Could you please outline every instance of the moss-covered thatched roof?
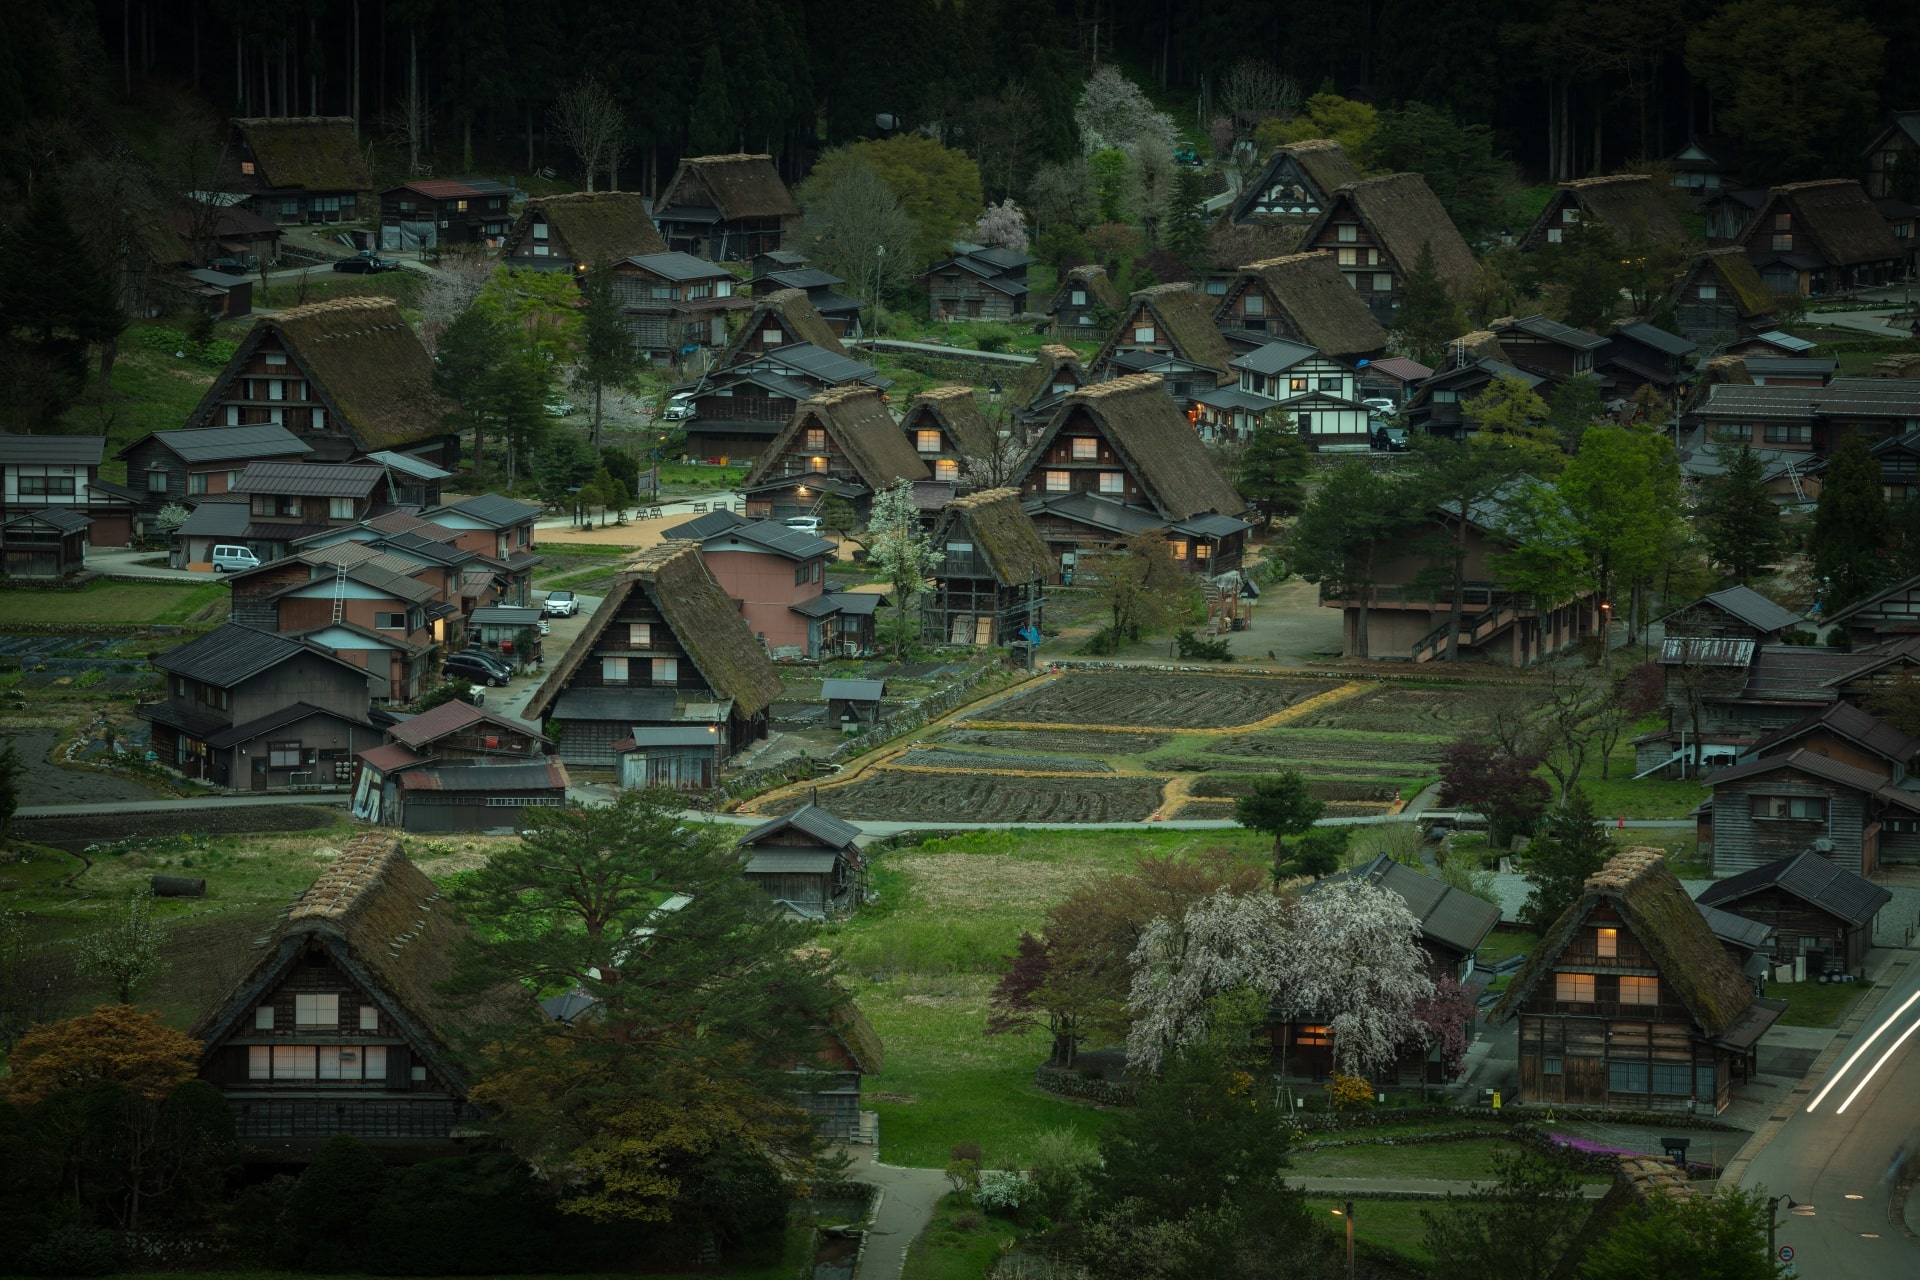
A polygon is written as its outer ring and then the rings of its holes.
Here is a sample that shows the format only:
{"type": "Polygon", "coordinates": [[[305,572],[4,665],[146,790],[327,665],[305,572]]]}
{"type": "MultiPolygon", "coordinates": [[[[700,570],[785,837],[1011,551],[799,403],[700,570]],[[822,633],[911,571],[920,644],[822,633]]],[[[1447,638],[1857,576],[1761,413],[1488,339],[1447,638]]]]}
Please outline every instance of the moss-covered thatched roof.
{"type": "Polygon", "coordinates": [[[536,218],[545,218],[556,254],[588,268],[619,261],[629,257],[667,252],[667,247],[647,211],[642,195],[636,192],[577,193],[530,199],[506,239],[503,256],[512,256],[536,218]]]}
{"type": "Polygon", "coordinates": [[[1306,243],[1316,243],[1325,227],[1352,219],[1364,225],[1403,276],[1412,271],[1424,246],[1430,247],[1436,272],[1458,295],[1468,287],[1475,269],[1473,254],[1440,203],[1419,173],[1400,173],[1354,183],[1340,189],[1308,233],[1306,243]]]}
{"type": "Polygon", "coordinates": [[[1236,517],[1245,510],[1245,502],[1223,475],[1157,374],[1139,374],[1095,384],[1069,395],[1033,443],[1029,455],[1037,467],[1063,426],[1078,413],[1088,413],[1127,465],[1161,518],[1177,522],[1206,512],[1236,517]]]}
{"type": "Polygon", "coordinates": [[[1749,319],[1771,315],[1779,310],[1781,304],[1768,289],[1742,246],[1734,245],[1696,253],[1680,278],[1674,294],[1676,305],[1688,287],[1697,282],[1717,283],[1728,291],[1726,296],[1734,303],[1740,318],[1749,319]]]}
{"type": "Polygon", "coordinates": [[[1626,173],[1561,182],[1520,242],[1522,248],[1534,249],[1547,243],[1545,234],[1549,227],[1565,227],[1564,210],[1571,205],[1579,210],[1583,221],[1602,223],[1623,247],[1636,240],[1683,246],[1690,238],[1666,193],[1646,174],[1626,173]]]}
{"type": "Polygon", "coordinates": [[[973,388],[966,386],[937,387],[923,392],[914,399],[900,423],[901,435],[911,444],[917,430],[937,428],[943,430],[959,451],[968,458],[982,458],[992,455],[997,441],[995,431],[980,408],[973,388]]]}
{"type": "Polygon", "coordinates": [[[735,153],[684,158],[662,193],[657,206],[663,210],[679,207],[711,207],[727,220],[794,217],[801,212],[790,190],[782,181],[770,155],[735,153]]]}
{"type": "Polygon", "coordinates": [[[782,329],[794,343],[803,342],[840,356],[849,355],[831,327],[812,305],[804,291],[797,289],[782,289],[756,299],[754,309],[736,331],[725,350],[713,366],[716,371],[731,368],[742,359],[745,347],[753,337],[771,325],[782,329]]]}
{"type": "Polygon", "coordinates": [[[1830,264],[1842,266],[1902,259],[1906,255],[1886,220],[1858,182],[1845,178],[1782,185],[1772,189],[1749,227],[1771,226],[1768,220],[1783,212],[1791,213],[1795,233],[1809,236],[1830,264]]]}
{"type": "Polygon", "coordinates": [[[1599,905],[1609,904],[1654,961],[1661,976],[1709,1037],[1719,1036],[1747,1012],[1755,997],[1752,988],[1707,924],[1705,917],[1669,869],[1662,849],[1627,847],[1587,880],[1582,896],[1548,930],[1492,1013],[1493,1020],[1504,1022],[1520,1012],[1540,984],[1550,978],[1562,954],[1599,905]]]}
{"type": "Polygon", "coordinates": [[[1243,224],[1260,220],[1267,216],[1252,211],[1261,194],[1273,186],[1286,160],[1291,159],[1316,190],[1315,194],[1326,200],[1338,188],[1360,181],[1363,175],[1346,154],[1337,140],[1321,138],[1283,144],[1274,151],[1259,174],[1247,183],[1241,195],[1235,200],[1231,213],[1234,222],[1243,224]]]}
{"type": "Polygon", "coordinates": [[[1044,311],[1051,315],[1071,306],[1071,292],[1076,288],[1084,289],[1088,297],[1087,306],[1116,310],[1123,305],[1124,300],[1103,266],[1094,264],[1071,267],[1062,280],[1044,311]]]}
{"type": "Polygon", "coordinates": [[[834,388],[803,400],[782,430],[756,460],[742,484],[747,489],[774,477],[793,441],[808,427],[822,427],[831,441],[838,446],[864,484],[875,493],[902,480],[919,481],[932,478],[926,464],[893,419],[879,391],[858,384],[834,388]]]}
{"type": "Polygon", "coordinates": [[[1084,385],[1087,377],[1074,350],[1063,345],[1049,343],[1041,346],[1035,354],[1034,362],[1026,367],[1009,391],[1009,403],[1017,409],[1024,409],[1049,392],[1058,370],[1070,369],[1075,386],[1084,385]]]}
{"type": "Polygon", "coordinates": [[[1149,321],[1156,329],[1155,349],[1165,344],[1183,361],[1214,372],[1219,383],[1238,377],[1229,367],[1234,354],[1212,320],[1209,307],[1191,283],[1158,285],[1132,294],[1114,330],[1108,335],[1094,359],[1093,368],[1098,371],[1106,360],[1129,339],[1135,328],[1149,321]]]}
{"type": "Polygon", "coordinates": [[[233,122],[243,135],[261,184],[270,188],[299,188],[311,191],[371,192],[373,184],[368,166],[356,140],[352,117],[240,118],[233,122]]]}
{"type": "Polygon", "coordinates": [[[1387,335],[1364,300],[1339,271],[1332,254],[1322,251],[1285,256],[1247,264],[1242,280],[1224,298],[1215,316],[1223,315],[1234,299],[1256,278],[1301,340],[1332,357],[1350,357],[1375,353],[1386,347],[1387,335]]]}
{"type": "Polygon", "coordinates": [[[940,548],[952,541],[970,541],[986,560],[1000,586],[1018,585],[1046,579],[1054,570],[1052,557],[1034,522],[1025,512],[1017,488],[988,489],[957,498],[942,511],[932,542],[940,548]]]}

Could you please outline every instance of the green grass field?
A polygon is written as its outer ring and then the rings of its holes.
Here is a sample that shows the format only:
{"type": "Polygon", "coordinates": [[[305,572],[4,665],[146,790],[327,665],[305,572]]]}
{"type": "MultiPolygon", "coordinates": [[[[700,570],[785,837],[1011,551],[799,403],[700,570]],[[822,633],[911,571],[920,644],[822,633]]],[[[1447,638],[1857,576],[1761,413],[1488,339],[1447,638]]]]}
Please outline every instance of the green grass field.
{"type": "MultiPolygon", "coordinates": [[[[1432,1210],[1439,1206],[1428,1200],[1370,1200],[1354,1203],[1354,1231],[1357,1242],[1423,1267],[1431,1264],[1434,1260],[1424,1247],[1425,1224],[1419,1213],[1423,1209],[1432,1210]]],[[[1315,1197],[1308,1203],[1327,1216],[1331,1230],[1343,1237],[1345,1228],[1342,1218],[1334,1214],[1333,1210],[1345,1208],[1343,1202],[1315,1197]]]]}
{"type": "Polygon", "coordinates": [[[1463,1181],[1492,1179],[1494,1153],[1513,1150],[1512,1143],[1490,1138],[1453,1142],[1392,1146],[1367,1144],[1337,1149],[1295,1153],[1292,1176],[1297,1178],[1360,1177],[1385,1177],[1463,1181]]]}
{"type": "Polygon", "coordinates": [[[195,583],[98,581],[76,590],[40,590],[0,589],[0,617],[20,622],[92,624],[97,623],[146,623],[167,625],[193,622],[215,625],[224,619],[229,594],[224,582],[195,583]]]}
{"type": "MultiPolygon", "coordinates": [[[[62,416],[61,431],[73,434],[105,435],[109,438],[99,477],[116,482],[124,481],[124,463],[114,458],[119,449],[148,432],[181,428],[212,382],[217,369],[192,359],[183,359],[139,345],[124,335],[104,395],[91,382],[85,395],[62,416]]],[[[239,332],[239,326],[222,326],[221,336],[231,338],[239,332]]]]}
{"type": "Polygon", "coordinates": [[[1785,998],[1790,1006],[1780,1017],[1780,1026],[1832,1027],[1837,1025],[1870,986],[1861,983],[1824,985],[1811,982],[1788,984],[1768,983],[1766,995],[1773,998],[1785,998]]]}
{"type": "Polygon", "coordinates": [[[931,1223],[912,1245],[901,1275],[903,1280],[976,1280],[987,1275],[998,1257],[1019,1233],[1014,1223],[1006,1219],[989,1216],[971,1208],[961,1195],[952,1192],[942,1198],[931,1223]]]}

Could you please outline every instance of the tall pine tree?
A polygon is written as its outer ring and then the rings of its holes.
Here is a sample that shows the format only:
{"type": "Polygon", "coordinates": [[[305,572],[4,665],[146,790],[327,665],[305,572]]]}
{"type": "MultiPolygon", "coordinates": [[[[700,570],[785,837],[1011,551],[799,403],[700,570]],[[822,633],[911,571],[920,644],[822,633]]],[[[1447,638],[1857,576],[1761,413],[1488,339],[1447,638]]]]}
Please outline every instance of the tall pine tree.
{"type": "Polygon", "coordinates": [[[1710,488],[1700,514],[1699,527],[1706,541],[1709,558],[1732,573],[1743,586],[1772,566],[1783,550],[1784,536],[1779,507],[1769,494],[1763,461],[1744,443],[1723,456],[1726,470],[1710,488]]]}
{"type": "Polygon", "coordinates": [[[1847,430],[1830,456],[1816,510],[1811,545],[1814,575],[1823,583],[1822,609],[1827,615],[1872,593],[1886,582],[1890,568],[1887,557],[1892,523],[1881,481],[1880,468],[1864,438],[1857,431],[1847,430]]]}
{"type": "Polygon", "coordinates": [[[626,323],[613,287],[613,274],[610,265],[600,263],[585,273],[581,281],[584,318],[581,339],[581,353],[576,382],[592,395],[591,444],[596,451],[600,448],[604,395],[609,388],[617,390],[628,385],[642,368],[632,331],[626,323]]]}
{"type": "Polygon", "coordinates": [[[738,130],[735,110],[728,94],[726,72],[719,46],[715,44],[708,48],[702,68],[698,87],[692,103],[688,133],[688,147],[694,155],[730,153],[736,149],[738,130]]]}
{"type": "Polygon", "coordinates": [[[1414,359],[1437,369],[1445,356],[1448,342],[1468,331],[1467,321],[1436,266],[1430,243],[1424,243],[1405,282],[1405,292],[1396,317],[1396,329],[1400,344],[1414,359]]]}
{"type": "Polygon", "coordinates": [[[1299,509],[1305,500],[1304,482],[1311,469],[1311,450],[1295,426],[1291,414],[1273,410],[1260,416],[1253,430],[1239,466],[1239,487],[1241,495],[1260,510],[1263,527],[1270,524],[1274,514],[1299,509]]]}

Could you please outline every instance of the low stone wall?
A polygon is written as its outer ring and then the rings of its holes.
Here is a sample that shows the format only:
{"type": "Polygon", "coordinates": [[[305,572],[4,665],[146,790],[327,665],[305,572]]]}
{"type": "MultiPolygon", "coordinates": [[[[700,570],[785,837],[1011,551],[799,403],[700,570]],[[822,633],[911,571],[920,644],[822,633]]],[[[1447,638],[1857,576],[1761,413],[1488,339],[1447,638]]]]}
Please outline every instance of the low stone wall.
{"type": "Polygon", "coordinates": [[[1105,1105],[1122,1106],[1133,1105],[1135,1098],[1134,1090],[1127,1086],[1104,1080],[1089,1078],[1071,1070],[1042,1064],[1035,1070],[1035,1082],[1038,1087],[1052,1093],[1105,1105]]]}

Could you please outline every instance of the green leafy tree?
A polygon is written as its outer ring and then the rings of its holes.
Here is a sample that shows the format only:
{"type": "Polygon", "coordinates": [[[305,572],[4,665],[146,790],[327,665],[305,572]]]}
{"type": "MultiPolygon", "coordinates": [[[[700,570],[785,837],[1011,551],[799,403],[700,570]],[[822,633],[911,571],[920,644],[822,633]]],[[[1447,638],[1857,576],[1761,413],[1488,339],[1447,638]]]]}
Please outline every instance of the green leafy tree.
{"type": "Polygon", "coordinates": [[[1269,526],[1275,514],[1299,510],[1305,501],[1305,481],[1312,469],[1312,450],[1296,427],[1291,414],[1271,410],[1259,416],[1239,461],[1237,480],[1240,495],[1259,510],[1263,529],[1269,526]]]}
{"type": "Polygon", "coordinates": [[[1511,465],[1515,470],[1541,476],[1552,476],[1565,461],[1558,437],[1546,423],[1549,412],[1546,402],[1519,376],[1505,375],[1492,379],[1480,394],[1461,403],[1462,414],[1476,430],[1471,446],[1484,459],[1501,450],[1514,454],[1511,465]]]}
{"type": "Polygon", "coordinates": [[[1314,827],[1297,838],[1292,849],[1293,863],[1301,873],[1318,878],[1338,870],[1345,859],[1352,831],[1351,827],[1314,827]]]}
{"type": "Polygon", "coordinates": [[[1129,180],[1131,162],[1127,152],[1117,147],[1109,147],[1096,153],[1089,159],[1098,211],[1098,221],[1104,223],[1120,223],[1124,216],[1123,203],[1129,180]]]}
{"type": "Polygon", "coordinates": [[[1648,1260],[1657,1258],[1662,1273],[1706,1280],[1776,1280],[1787,1273],[1768,1249],[1771,1206],[1762,1187],[1723,1187],[1714,1194],[1685,1197],[1654,1196],[1643,1212],[1624,1212],[1583,1258],[1578,1273],[1582,1280],[1639,1280],[1648,1275],[1648,1260]]]}
{"type": "Polygon", "coordinates": [[[292,1188],[283,1220],[286,1233],[283,1246],[288,1264],[321,1271],[358,1271],[367,1261],[368,1223],[383,1198],[388,1175],[382,1160],[356,1137],[338,1133],[321,1146],[292,1188]]]}
{"type": "Polygon", "coordinates": [[[1191,166],[1180,166],[1175,173],[1169,211],[1163,226],[1163,239],[1167,248],[1189,266],[1199,265],[1210,244],[1210,224],[1203,208],[1208,193],[1200,170],[1191,166]]]}
{"type": "MultiPolygon", "coordinates": [[[[1618,585],[1636,587],[1650,580],[1664,558],[1671,526],[1679,521],[1681,486],[1677,459],[1668,437],[1654,429],[1610,426],[1593,428],[1584,434],[1580,452],[1569,461],[1554,485],[1570,511],[1592,583],[1604,602],[1612,600],[1618,585]]],[[[1640,620],[1637,606],[1629,618],[1630,634],[1635,634],[1640,620]]]]}
{"type": "Polygon", "coordinates": [[[1861,433],[1846,429],[1830,455],[1818,501],[1810,541],[1814,577],[1825,586],[1821,598],[1821,610],[1829,615],[1878,589],[1888,580],[1891,520],[1878,465],[1861,433]]]}
{"type": "Polygon", "coordinates": [[[1743,586],[1768,570],[1781,557],[1787,543],[1780,510],[1769,492],[1763,461],[1745,442],[1717,450],[1725,465],[1722,474],[1710,483],[1697,520],[1709,560],[1726,568],[1743,586]]]}
{"type": "Polygon", "coordinates": [[[901,133],[884,140],[864,140],[823,154],[803,187],[803,204],[809,187],[827,188],[836,184],[847,169],[863,164],[869,167],[897,197],[901,207],[918,231],[911,252],[915,270],[948,254],[952,240],[972,224],[984,203],[978,167],[970,156],[917,133],[901,133]]]}
{"type": "Polygon", "coordinates": [[[509,358],[505,330],[487,311],[472,306],[454,318],[441,334],[433,375],[435,387],[455,405],[447,424],[457,430],[464,427],[472,432],[475,481],[485,482],[485,441],[492,417],[492,401],[487,389],[495,370],[509,358]]]}
{"type": "Polygon", "coordinates": [[[591,441],[593,449],[600,448],[604,394],[609,388],[619,390],[631,387],[644,366],[614,289],[613,271],[609,264],[597,264],[583,275],[580,287],[583,307],[576,383],[589,391],[593,406],[591,441]]]}
{"type": "Polygon", "coordinates": [[[1505,199],[1513,184],[1510,161],[1495,154],[1492,128],[1482,124],[1463,124],[1446,110],[1414,101],[1401,108],[1381,113],[1371,139],[1362,154],[1367,166],[1385,172],[1420,173],[1460,232],[1469,242],[1480,240],[1501,224],[1505,199]]]}
{"type": "Polygon", "coordinates": [[[1324,138],[1339,142],[1346,153],[1358,163],[1367,152],[1378,126],[1379,111],[1370,104],[1323,92],[1309,96],[1301,113],[1289,120],[1269,119],[1256,128],[1255,141],[1263,153],[1280,144],[1324,138]]]}
{"type": "Polygon", "coordinates": [[[1833,156],[1852,154],[1876,124],[1877,93],[1887,42],[1867,18],[1824,5],[1776,5],[1767,0],[1737,0],[1693,28],[1685,46],[1687,71],[1713,97],[1715,125],[1740,140],[1743,173],[1763,185],[1830,176],[1833,156]]]}
{"type": "Polygon", "coordinates": [[[1437,368],[1443,364],[1450,341],[1468,332],[1469,324],[1447,282],[1439,275],[1429,241],[1423,243],[1405,282],[1404,296],[1396,315],[1395,339],[1398,346],[1419,362],[1437,368]]]}
{"type": "Polygon", "coordinates": [[[798,189],[803,215],[794,237],[815,264],[849,281],[855,295],[876,306],[908,285],[918,269],[913,250],[921,232],[896,193],[871,164],[858,158],[822,172],[817,169],[798,189]]]}
{"type": "Polygon", "coordinates": [[[727,74],[719,43],[708,45],[702,65],[697,89],[692,102],[688,134],[688,150],[693,155],[712,155],[732,152],[737,149],[738,132],[734,109],[728,93],[727,74]]]}
{"type": "Polygon", "coordinates": [[[576,491],[593,480],[596,469],[595,454],[580,431],[563,427],[550,430],[544,445],[535,456],[532,467],[533,475],[543,501],[556,508],[571,509],[577,502],[576,491]]]}
{"type": "Polygon", "coordinates": [[[1443,1211],[1422,1210],[1420,1216],[1425,1226],[1424,1247],[1433,1262],[1428,1271],[1437,1280],[1550,1280],[1589,1214],[1581,1192],[1581,1174],[1539,1152],[1518,1149],[1493,1156],[1495,1178],[1491,1184],[1477,1184],[1468,1196],[1451,1200],[1443,1211]]]}
{"type": "Polygon", "coordinates": [[[1542,252],[1541,270],[1551,292],[1559,294],[1565,322],[1573,327],[1596,332],[1605,332],[1619,309],[1622,291],[1628,286],[1628,272],[1622,260],[1624,252],[1610,229],[1601,223],[1585,222],[1564,230],[1561,244],[1547,246],[1542,252]]]}
{"type": "Polygon", "coordinates": [[[1537,933],[1546,930],[1581,897],[1587,878],[1603,868],[1615,849],[1585,790],[1576,786],[1564,805],[1547,812],[1541,833],[1532,841],[1523,864],[1523,873],[1531,889],[1521,913],[1522,922],[1537,933]]]}
{"type": "Polygon", "coordinates": [[[1098,598],[1109,610],[1109,632],[1115,640],[1131,642],[1168,627],[1190,598],[1192,587],[1187,574],[1175,563],[1163,531],[1149,530],[1127,537],[1117,549],[1084,558],[1082,564],[1093,581],[1098,598]]]}
{"type": "Polygon", "coordinates": [[[1344,597],[1360,601],[1353,645],[1358,657],[1370,657],[1369,627],[1371,598],[1383,554],[1394,555],[1396,541],[1418,515],[1423,504],[1418,491],[1406,478],[1382,472],[1357,459],[1327,474],[1303,509],[1289,536],[1288,547],[1292,567],[1306,580],[1340,590],[1344,597]]]}
{"type": "Polygon", "coordinates": [[[1285,838],[1303,835],[1312,829],[1324,811],[1324,802],[1314,795],[1305,779],[1297,771],[1287,770],[1274,775],[1257,778],[1247,795],[1237,798],[1234,807],[1234,820],[1241,825],[1273,836],[1276,860],[1281,856],[1285,838]]]}
{"type": "Polygon", "coordinates": [[[473,305],[500,326],[506,350],[531,367],[550,371],[569,365],[578,358],[584,318],[579,288],[570,273],[501,268],[488,277],[473,305]]]}
{"type": "Polygon", "coordinates": [[[1605,403],[1599,380],[1590,374],[1579,374],[1567,379],[1552,391],[1548,398],[1549,409],[1546,421],[1559,437],[1563,448],[1568,454],[1577,454],[1586,429],[1606,419],[1605,403]]]}
{"type": "MultiPolygon", "coordinates": [[[[889,583],[892,604],[897,618],[916,618],[915,600],[927,590],[927,581],[945,557],[922,526],[909,481],[903,480],[874,497],[862,542],[868,553],[868,561],[889,583]]],[[[908,630],[902,625],[895,630],[895,658],[903,654],[908,630]]]]}

